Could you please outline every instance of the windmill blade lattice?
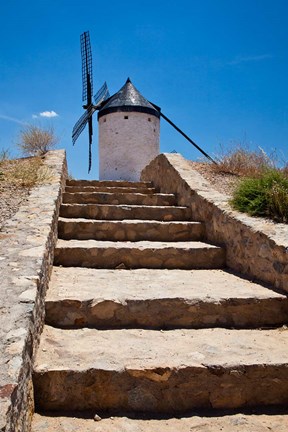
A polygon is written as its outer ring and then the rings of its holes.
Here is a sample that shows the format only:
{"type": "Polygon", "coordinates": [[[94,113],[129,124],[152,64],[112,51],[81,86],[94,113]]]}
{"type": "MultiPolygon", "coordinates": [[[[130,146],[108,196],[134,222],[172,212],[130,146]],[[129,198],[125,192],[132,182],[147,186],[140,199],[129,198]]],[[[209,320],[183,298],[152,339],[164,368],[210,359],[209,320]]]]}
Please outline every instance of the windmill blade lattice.
{"type": "Polygon", "coordinates": [[[85,32],[80,36],[81,47],[82,69],[82,82],[83,86],[82,91],[82,101],[89,105],[91,104],[92,100],[93,87],[92,66],[92,55],[89,32],[85,32]]]}
{"type": "Polygon", "coordinates": [[[82,132],[85,128],[88,122],[88,121],[92,116],[94,112],[94,110],[93,108],[89,108],[91,109],[85,111],[85,112],[79,119],[76,123],[73,128],[72,134],[72,138],[73,146],[79,137],[82,132]]]}
{"type": "Polygon", "coordinates": [[[98,91],[94,96],[94,101],[96,106],[100,104],[104,101],[108,99],[110,96],[110,95],[106,81],[105,81],[101,88],[98,91]]]}
{"type": "Polygon", "coordinates": [[[90,172],[92,161],[92,146],[93,126],[92,117],[95,111],[100,109],[101,103],[108,99],[110,96],[106,81],[94,96],[95,102],[94,106],[92,102],[93,87],[92,66],[92,55],[89,32],[87,31],[80,36],[82,68],[82,100],[84,103],[83,107],[86,111],[85,112],[76,123],[73,128],[72,135],[73,146],[88,123],[89,148],[89,159],[88,172],[90,172]]]}

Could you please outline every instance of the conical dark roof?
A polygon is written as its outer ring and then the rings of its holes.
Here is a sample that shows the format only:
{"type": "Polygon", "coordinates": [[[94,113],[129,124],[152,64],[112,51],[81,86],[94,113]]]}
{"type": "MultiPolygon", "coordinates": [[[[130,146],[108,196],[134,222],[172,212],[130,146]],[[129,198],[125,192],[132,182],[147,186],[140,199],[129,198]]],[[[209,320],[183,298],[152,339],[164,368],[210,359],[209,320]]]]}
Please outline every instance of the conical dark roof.
{"type": "Polygon", "coordinates": [[[160,108],[156,109],[147,99],[145,99],[132,83],[130,79],[128,78],[124,86],[116,93],[104,102],[98,113],[98,119],[104,115],[115,112],[142,112],[150,114],[160,118],[160,108]]]}

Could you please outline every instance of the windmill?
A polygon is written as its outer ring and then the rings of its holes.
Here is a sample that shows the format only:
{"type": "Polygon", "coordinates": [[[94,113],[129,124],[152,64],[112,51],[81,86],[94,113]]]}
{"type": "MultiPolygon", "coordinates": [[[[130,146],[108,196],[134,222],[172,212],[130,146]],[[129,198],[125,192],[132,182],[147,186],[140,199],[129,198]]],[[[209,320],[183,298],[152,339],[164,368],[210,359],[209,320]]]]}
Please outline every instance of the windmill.
{"type": "MultiPolygon", "coordinates": [[[[218,164],[201,148],[166,116],[163,113],[159,107],[153,103],[145,99],[132,84],[129,78],[124,86],[120,90],[111,97],[110,96],[106,81],[94,96],[94,104],[92,100],[93,90],[92,61],[92,56],[89,32],[87,31],[80,36],[82,65],[82,100],[84,103],[83,107],[86,111],[75,124],[72,133],[73,146],[88,123],[89,149],[89,159],[88,172],[90,172],[92,163],[92,141],[93,131],[92,118],[95,111],[100,111],[98,117],[108,111],[112,112],[117,111],[143,111],[147,110],[147,103],[149,112],[153,109],[157,112],[157,117],[161,117],[165,120],[178,132],[196,148],[208,159],[215,164],[218,164]],[[123,100],[123,92],[129,98],[123,100]],[[140,105],[144,102],[145,107],[140,105]],[[115,107],[115,99],[117,103],[115,107]]],[[[130,156],[134,149],[129,149],[130,156]]],[[[135,139],[138,140],[139,136],[138,134],[135,139]]]]}
{"type": "Polygon", "coordinates": [[[74,126],[72,133],[73,146],[88,123],[89,149],[89,159],[88,172],[90,172],[92,163],[92,144],[93,128],[92,117],[95,111],[99,109],[103,101],[107,100],[110,96],[106,81],[94,96],[94,105],[92,101],[93,89],[92,58],[92,55],[89,32],[87,31],[80,35],[82,66],[82,100],[84,104],[85,113],[81,116],[74,126]]]}

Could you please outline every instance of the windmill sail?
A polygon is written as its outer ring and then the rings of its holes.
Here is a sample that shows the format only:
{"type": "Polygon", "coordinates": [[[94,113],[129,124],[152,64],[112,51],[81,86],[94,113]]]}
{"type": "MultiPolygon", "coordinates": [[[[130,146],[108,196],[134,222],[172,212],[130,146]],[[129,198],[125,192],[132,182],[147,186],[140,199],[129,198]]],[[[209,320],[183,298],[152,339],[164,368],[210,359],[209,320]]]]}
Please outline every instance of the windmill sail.
{"type": "Polygon", "coordinates": [[[94,106],[92,102],[93,87],[92,66],[92,55],[89,32],[87,31],[80,35],[82,67],[82,100],[84,103],[83,107],[86,111],[79,119],[73,127],[72,136],[73,146],[88,123],[89,148],[89,159],[88,172],[90,172],[92,161],[92,141],[93,131],[92,116],[95,111],[100,109],[101,103],[110,97],[108,87],[106,81],[94,96],[95,104],[94,106]]]}
{"type": "Polygon", "coordinates": [[[102,102],[106,100],[110,97],[110,95],[106,81],[105,81],[101,88],[98,91],[94,96],[94,101],[96,106],[100,104],[102,102]]]}
{"type": "Polygon", "coordinates": [[[80,36],[81,46],[82,70],[82,82],[83,86],[82,91],[82,101],[86,103],[86,105],[90,105],[92,102],[93,85],[92,68],[92,55],[89,32],[85,32],[80,36]]]}
{"type": "Polygon", "coordinates": [[[76,123],[73,128],[72,134],[72,138],[73,146],[82,132],[85,128],[88,122],[88,121],[92,116],[94,112],[94,110],[92,107],[90,110],[86,110],[85,112],[79,119],[76,123]]]}

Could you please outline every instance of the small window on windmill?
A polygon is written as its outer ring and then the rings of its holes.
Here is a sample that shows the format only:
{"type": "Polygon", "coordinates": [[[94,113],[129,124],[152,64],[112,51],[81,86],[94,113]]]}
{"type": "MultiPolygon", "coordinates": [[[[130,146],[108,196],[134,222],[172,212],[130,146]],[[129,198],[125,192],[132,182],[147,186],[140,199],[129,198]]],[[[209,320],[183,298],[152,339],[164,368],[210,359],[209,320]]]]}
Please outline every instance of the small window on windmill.
{"type": "Polygon", "coordinates": [[[104,118],[103,121],[104,124],[106,122],[106,118],[104,118]]]}
{"type": "Polygon", "coordinates": [[[124,119],[128,119],[128,116],[124,116],[124,119]]]}
{"type": "Polygon", "coordinates": [[[149,122],[151,122],[151,118],[149,116],[148,121],[149,122]]]}

